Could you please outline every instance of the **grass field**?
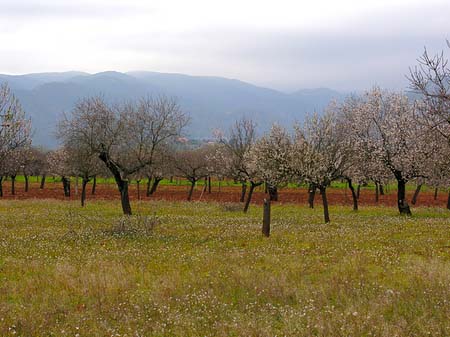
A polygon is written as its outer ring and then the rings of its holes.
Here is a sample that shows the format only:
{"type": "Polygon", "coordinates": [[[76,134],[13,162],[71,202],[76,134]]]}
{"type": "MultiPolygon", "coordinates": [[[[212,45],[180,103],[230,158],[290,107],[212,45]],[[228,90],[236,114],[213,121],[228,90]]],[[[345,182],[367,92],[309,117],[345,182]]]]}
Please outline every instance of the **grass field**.
{"type": "Polygon", "coordinates": [[[19,201],[0,201],[0,335],[39,336],[291,336],[450,336],[450,212],[440,208],[416,208],[412,218],[399,217],[395,208],[366,207],[357,214],[342,206],[331,207],[332,224],[324,225],[321,210],[291,205],[274,205],[272,211],[272,236],[264,239],[260,233],[262,208],[255,205],[246,216],[234,204],[192,203],[160,201],[133,203],[135,213],[150,215],[147,222],[138,217],[128,221],[121,218],[118,201],[94,201],[82,210],[75,201],[38,200],[19,201]]]}
{"type": "MultiPolygon", "coordinates": [[[[190,186],[190,182],[184,178],[174,177],[170,179],[165,178],[160,181],[159,186],[190,186]]],[[[223,187],[225,186],[240,187],[242,183],[227,179],[220,181],[214,177],[211,180],[211,186],[217,188],[219,185],[223,187]]],[[[111,177],[108,178],[98,177],[96,182],[99,184],[115,185],[115,180],[111,177]]],[[[333,181],[330,187],[332,188],[347,189],[349,185],[344,181],[333,181]]],[[[397,186],[394,181],[384,186],[385,190],[392,191],[396,191],[397,186]]],[[[58,176],[47,176],[46,181],[51,183],[56,182],[61,182],[61,178],[58,176]]],[[[288,183],[286,187],[291,188],[304,187],[308,188],[308,184],[288,183]]],[[[411,191],[415,190],[417,185],[413,182],[411,182],[405,186],[407,190],[411,191]]],[[[23,175],[17,175],[16,180],[17,184],[22,184],[26,181],[23,175]]],[[[371,182],[369,182],[363,186],[364,189],[375,190],[375,185],[371,182]]],[[[30,182],[40,182],[41,176],[33,176],[28,178],[30,182]]],[[[422,191],[434,191],[434,188],[429,186],[423,185],[422,187],[422,191]]],[[[206,181],[202,179],[197,182],[196,186],[204,186],[206,181]]],[[[147,178],[143,178],[140,182],[143,186],[147,183],[147,178]]],[[[136,180],[133,179],[129,181],[131,185],[136,184],[136,180]]],[[[73,184],[76,182],[76,177],[70,177],[73,184]]],[[[79,178],[79,182],[81,185],[81,179],[79,178]]],[[[11,178],[6,178],[7,180],[11,178]]]]}

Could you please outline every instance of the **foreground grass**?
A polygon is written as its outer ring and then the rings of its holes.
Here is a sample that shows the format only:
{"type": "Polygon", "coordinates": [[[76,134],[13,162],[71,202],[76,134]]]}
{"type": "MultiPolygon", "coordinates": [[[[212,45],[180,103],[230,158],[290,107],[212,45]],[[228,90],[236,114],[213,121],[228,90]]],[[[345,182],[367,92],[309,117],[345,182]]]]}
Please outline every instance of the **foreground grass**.
{"type": "Polygon", "coordinates": [[[135,210],[142,214],[156,214],[160,221],[152,231],[133,226],[124,231],[112,230],[120,217],[120,208],[115,202],[94,202],[81,210],[77,202],[41,201],[0,201],[0,335],[111,336],[278,336],[450,336],[450,213],[440,209],[417,208],[413,218],[398,217],[395,209],[370,208],[354,213],[343,207],[331,208],[333,223],[322,225],[322,211],[295,206],[274,206],[272,235],[268,240],[260,235],[261,208],[253,207],[249,215],[243,215],[237,207],[206,203],[190,203],[148,202],[135,204],[135,210]]]}

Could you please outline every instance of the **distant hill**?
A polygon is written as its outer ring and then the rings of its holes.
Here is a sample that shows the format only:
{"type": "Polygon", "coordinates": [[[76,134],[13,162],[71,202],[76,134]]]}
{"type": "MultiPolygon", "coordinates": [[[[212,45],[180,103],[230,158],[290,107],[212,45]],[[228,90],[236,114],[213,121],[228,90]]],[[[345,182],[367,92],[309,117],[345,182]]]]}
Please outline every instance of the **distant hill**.
{"type": "Polygon", "coordinates": [[[212,130],[216,128],[226,129],[237,119],[245,115],[255,120],[263,132],[274,122],[289,126],[302,119],[307,112],[320,111],[334,98],[342,100],[343,94],[326,88],[300,90],[293,93],[285,93],[271,89],[260,87],[237,80],[217,77],[187,76],[189,75],[148,72],[131,72],[127,73],[109,72],[90,74],[79,72],[66,72],[62,73],[42,73],[13,76],[0,74],[0,82],[7,82],[21,101],[33,123],[35,144],[51,148],[58,144],[53,135],[56,123],[62,113],[70,111],[78,100],[84,97],[101,94],[109,101],[120,101],[137,98],[148,95],[166,94],[177,98],[181,106],[191,117],[191,123],[187,130],[190,138],[210,138],[212,130]]]}

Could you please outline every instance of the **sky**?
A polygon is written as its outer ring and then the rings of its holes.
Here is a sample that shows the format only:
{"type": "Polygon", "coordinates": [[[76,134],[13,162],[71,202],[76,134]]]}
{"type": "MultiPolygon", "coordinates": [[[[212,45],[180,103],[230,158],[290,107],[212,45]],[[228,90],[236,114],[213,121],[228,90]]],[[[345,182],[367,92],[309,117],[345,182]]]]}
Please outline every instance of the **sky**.
{"type": "Polygon", "coordinates": [[[17,74],[76,70],[92,73],[111,70],[123,72],[141,70],[234,78],[284,91],[292,91],[304,88],[327,87],[343,91],[363,90],[376,84],[389,89],[404,89],[407,85],[406,76],[426,46],[430,52],[449,51],[445,41],[450,38],[450,0],[335,0],[294,1],[290,0],[229,0],[225,1],[201,0],[0,0],[0,73],[17,74]]]}

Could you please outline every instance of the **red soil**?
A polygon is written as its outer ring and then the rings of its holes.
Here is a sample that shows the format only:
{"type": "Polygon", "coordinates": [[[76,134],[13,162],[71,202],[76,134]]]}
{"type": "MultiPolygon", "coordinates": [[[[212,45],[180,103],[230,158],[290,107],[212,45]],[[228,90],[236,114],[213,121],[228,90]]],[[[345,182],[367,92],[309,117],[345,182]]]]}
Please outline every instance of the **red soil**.
{"type": "MultiPolygon", "coordinates": [[[[61,183],[47,182],[44,189],[39,189],[39,184],[35,182],[30,183],[29,191],[25,192],[23,183],[16,183],[16,195],[11,195],[11,186],[9,181],[3,183],[3,190],[4,194],[3,199],[48,199],[75,200],[79,199],[79,193],[75,196],[75,187],[72,182],[72,194],[70,198],[64,197],[63,191],[61,183]]],[[[217,187],[213,187],[211,195],[207,192],[202,193],[202,186],[198,186],[194,192],[192,201],[238,202],[240,197],[240,187],[234,187],[226,186],[222,187],[220,193],[217,187]]],[[[186,200],[189,186],[160,186],[154,195],[150,197],[145,197],[145,186],[141,183],[141,200],[186,200]]],[[[379,202],[375,203],[375,195],[373,190],[366,190],[362,188],[359,203],[361,206],[368,205],[382,205],[395,207],[397,202],[396,195],[396,191],[390,191],[383,196],[379,196],[379,202]]],[[[290,203],[307,205],[307,190],[303,188],[288,188],[279,191],[279,203],[290,203]]],[[[98,184],[96,194],[91,195],[91,186],[88,184],[87,200],[119,200],[119,194],[115,184],[98,184]]],[[[326,191],[330,205],[345,205],[352,206],[352,199],[350,191],[346,189],[331,188],[326,191]]],[[[424,191],[419,194],[417,206],[436,206],[445,207],[447,202],[447,194],[440,191],[437,200],[434,200],[434,193],[428,191],[424,191]]],[[[262,188],[258,188],[253,195],[253,203],[262,203],[263,199],[267,197],[262,188]]],[[[130,186],[130,196],[131,200],[138,200],[136,184],[130,186]]],[[[321,203],[321,197],[319,193],[316,194],[316,204],[321,203]]],[[[413,191],[408,191],[408,200],[411,200],[413,191]]]]}

